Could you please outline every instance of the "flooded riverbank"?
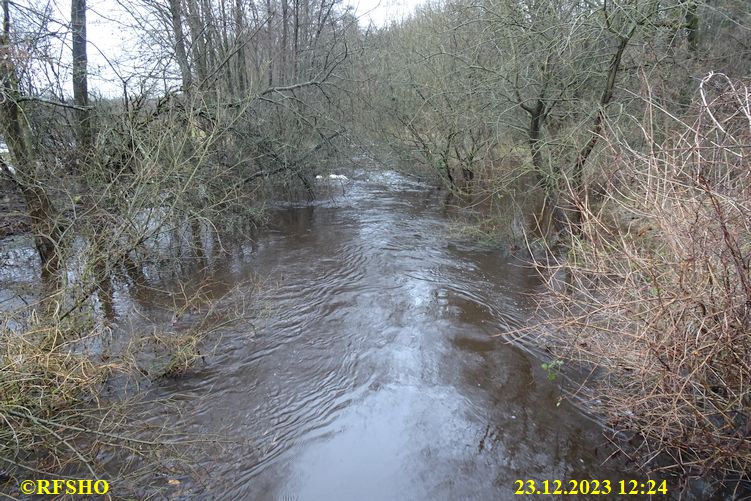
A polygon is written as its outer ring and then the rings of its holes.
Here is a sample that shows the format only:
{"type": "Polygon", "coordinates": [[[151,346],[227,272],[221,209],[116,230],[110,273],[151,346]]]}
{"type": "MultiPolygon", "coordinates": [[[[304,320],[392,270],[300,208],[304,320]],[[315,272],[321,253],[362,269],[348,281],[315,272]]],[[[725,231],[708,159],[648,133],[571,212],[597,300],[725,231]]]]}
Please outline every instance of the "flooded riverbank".
{"type": "Polygon", "coordinates": [[[274,210],[269,230],[242,261],[218,266],[222,281],[239,281],[252,274],[262,278],[264,302],[271,306],[266,319],[254,327],[240,323],[224,335],[216,354],[192,376],[160,384],[155,398],[177,398],[177,413],[159,416],[184,435],[222,437],[223,444],[166,492],[182,498],[335,500],[444,499],[512,499],[516,480],[617,479],[624,475],[616,465],[601,465],[609,453],[600,428],[564,400],[560,405],[558,384],[548,380],[538,361],[498,337],[507,327],[521,325],[529,314],[526,295],[538,284],[532,271],[497,251],[456,242],[446,237],[449,222],[438,193],[396,174],[359,172],[335,187],[335,197],[317,204],[274,210]]]}

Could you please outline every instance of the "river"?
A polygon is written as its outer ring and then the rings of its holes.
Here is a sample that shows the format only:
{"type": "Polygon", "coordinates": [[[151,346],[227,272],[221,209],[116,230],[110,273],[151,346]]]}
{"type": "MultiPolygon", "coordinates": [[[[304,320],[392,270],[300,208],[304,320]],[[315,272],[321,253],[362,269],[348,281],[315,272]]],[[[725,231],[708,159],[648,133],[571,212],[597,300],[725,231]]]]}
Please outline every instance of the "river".
{"type": "Polygon", "coordinates": [[[518,260],[497,250],[452,240],[440,193],[396,173],[359,171],[349,181],[324,180],[335,195],[320,203],[274,209],[269,229],[241,261],[216,267],[224,279],[238,280],[251,274],[262,277],[269,313],[252,327],[241,322],[224,334],[219,348],[190,376],[161,382],[155,397],[172,399],[174,414],[157,418],[170,421],[170,428],[192,437],[210,437],[217,442],[197,462],[192,474],[173,479],[161,492],[168,497],[205,499],[304,500],[514,500],[515,480],[622,478],[622,469],[604,461],[608,454],[601,428],[561,397],[558,383],[549,381],[539,361],[503,339],[503,332],[526,321],[531,309],[528,294],[538,283],[534,273],[518,260]]]}

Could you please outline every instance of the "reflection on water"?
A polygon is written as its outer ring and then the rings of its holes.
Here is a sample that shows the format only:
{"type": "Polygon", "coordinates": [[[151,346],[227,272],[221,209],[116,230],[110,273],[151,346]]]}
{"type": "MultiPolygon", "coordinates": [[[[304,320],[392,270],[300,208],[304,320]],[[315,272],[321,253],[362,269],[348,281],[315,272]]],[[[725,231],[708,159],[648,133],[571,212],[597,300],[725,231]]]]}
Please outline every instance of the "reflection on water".
{"type": "MultiPolygon", "coordinates": [[[[330,200],[309,206],[283,208],[275,211],[271,228],[255,247],[245,244],[223,262],[212,260],[206,265],[221,286],[211,293],[220,295],[249,276],[260,276],[265,285],[263,300],[273,308],[259,326],[237,324],[224,334],[217,352],[193,376],[160,382],[155,398],[170,397],[175,404],[153,419],[184,435],[221,437],[190,474],[164,486],[166,496],[195,499],[314,500],[483,500],[514,499],[515,480],[622,478],[615,465],[601,465],[607,454],[600,428],[564,401],[559,406],[559,391],[530,356],[495,337],[506,328],[525,322],[525,294],[537,284],[531,271],[494,251],[452,241],[446,237],[447,222],[439,194],[396,174],[359,172],[330,200]]],[[[119,313],[147,308],[159,298],[118,293],[119,313]]]]}

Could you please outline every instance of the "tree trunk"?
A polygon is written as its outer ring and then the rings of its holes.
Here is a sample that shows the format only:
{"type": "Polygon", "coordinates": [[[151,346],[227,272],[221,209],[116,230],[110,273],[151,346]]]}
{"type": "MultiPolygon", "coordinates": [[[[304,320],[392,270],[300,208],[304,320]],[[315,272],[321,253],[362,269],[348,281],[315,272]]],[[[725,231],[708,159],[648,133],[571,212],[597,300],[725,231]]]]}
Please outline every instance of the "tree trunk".
{"type": "Polygon", "coordinates": [[[538,99],[534,107],[522,105],[523,109],[529,113],[530,117],[530,122],[528,130],[528,141],[532,158],[532,162],[538,177],[546,186],[550,183],[544,172],[542,163],[541,138],[542,127],[545,119],[545,107],[542,99],[538,99]]]}
{"type": "Polygon", "coordinates": [[[266,12],[267,16],[266,31],[267,55],[268,59],[268,86],[272,88],[274,80],[274,65],[273,42],[272,25],[273,13],[271,0],[266,0],[266,12]]]}
{"type": "Polygon", "coordinates": [[[47,281],[52,277],[59,276],[60,262],[59,246],[62,235],[58,212],[36,176],[39,170],[31,149],[26,138],[32,131],[25,129],[27,123],[22,119],[23,113],[19,106],[20,96],[18,88],[16,68],[11,56],[10,43],[10,0],[3,0],[3,30],[0,36],[0,75],[1,94],[6,97],[0,103],[0,129],[6,141],[16,172],[7,169],[7,173],[21,192],[26,204],[31,223],[35,246],[41,262],[42,277],[47,281]]]}
{"type": "Polygon", "coordinates": [[[296,79],[300,76],[298,74],[299,38],[300,25],[299,8],[299,0],[293,0],[294,20],[293,45],[293,78],[296,79]]]}
{"type": "Polygon", "coordinates": [[[226,0],[221,0],[220,2],[221,26],[222,28],[220,36],[222,47],[222,55],[221,60],[224,61],[223,68],[225,75],[224,83],[227,94],[230,98],[235,98],[235,78],[233,74],[233,66],[230,62],[232,57],[231,52],[233,48],[230,43],[228,23],[228,18],[226,8],[226,0]]]}
{"type": "Polygon", "coordinates": [[[583,205],[586,199],[586,188],[584,184],[584,167],[588,158],[599,140],[605,122],[605,109],[612,99],[616,80],[620,67],[623,54],[636,29],[635,25],[627,36],[621,36],[618,47],[611,59],[606,82],[599,103],[599,108],[595,120],[590,139],[579,153],[572,171],[572,186],[573,196],[571,214],[571,220],[574,232],[580,235],[583,216],[583,205]]]}
{"type": "Polygon", "coordinates": [[[195,66],[199,84],[199,87],[204,84],[207,77],[207,69],[205,35],[205,27],[200,16],[200,9],[197,0],[187,0],[188,10],[188,22],[191,34],[191,48],[193,61],[195,66]]]}
{"type": "Polygon", "coordinates": [[[235,44],[237,48],[237,66],[236,70],[237,82],[237,91],[239,97],[243,97],[247,90],[246,80],[247,78],[246,57],[245,42],[244,38],[245,34],[245,18],[243,10],[242,0],[236,0],[234,13],[235,19],[235,44]]]}
{"type": "Polygon", "coordinates": [[[171,17],[171,22],[174,35],[174,46],[176,58],[181,72],[183,92],[189,92],[192,85],[192,77],[185,45],[185,38],[182,26],[182,15],[181,0],[169,0],[169,4],[171,17]]]}
{"type": "Polygon", "coordinates": [[[75,111],[77,126],[77,137],[79,149],[88,149],[91,143],[91,129],[88,93],[87,64],[86,6],[86,0],[72,0],[71,7],[72,53],[72,81],[74,102],[78,108],[75,111]]]}
{"type": "Polygon", "coordinates": [[[212,8],[212,2],[208,0],[201,0],[200,16],[203,34],[203,46],[202,50],[203,54],[204,66],[205,75],[202,80],[201,85],[210,87],[213,92],[209,94],[218,97],[218,86],[215,85],[216,80],[212,77],[214,69],[218,67],[220,56],[218,46],[219,44],[215,19],[214,12],[212,8]]]}
{"type": "Polygon", "coordinates": [[[281,83],[284,84],[287,79],[288,44],[288,0],[281,0],[282,16],[282,37],[281,44],[282,42],[281,55],[281,69],[280,73],[281,83]]]}
{"type": "Polygon", "coordinates": [[[696,1],[691,1],[688,6],[685,16],[688,46],[691,57],[695,58],[698,51],[699,41],[700,36],[699,31],[699,18],[697,12],[698,6],[696,1]]]}

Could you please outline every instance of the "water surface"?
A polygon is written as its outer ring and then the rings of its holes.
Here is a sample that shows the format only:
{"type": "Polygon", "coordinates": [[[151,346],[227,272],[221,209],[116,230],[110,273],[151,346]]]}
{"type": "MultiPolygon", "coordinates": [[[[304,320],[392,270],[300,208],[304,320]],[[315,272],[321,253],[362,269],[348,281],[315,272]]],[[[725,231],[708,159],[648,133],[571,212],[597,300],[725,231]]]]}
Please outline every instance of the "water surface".
{"type": "Polygon", "coordinates": [[[172,494],[181,498],[278,500],[483,500],[514,499],[515,479],[621,479],[615,466],[601,465],[608,453],[601,429],[565,401],[559,404],[560,392],[534,358],[498,337],[509,327],[524,323],[529,312],[525,295],[537,285],[533,272],[497,249],[481,248],[451,239],[440,193],[396,174],[359,172],[348,182],[333,181],[334,198],[321,203],[275,210],[270,230],[242,260],[217,266],[217,273],[234,280],[252,273],[263,278],[265,300],[272,308],[256,328],[241,323],[225,333],[217,352],[193,376],[162,383],[159,393],[177,399],[181,416],[171,426],[191,434],[222,437],[226,441],[203,459],[193,475],[182,478],[172,494]]]}

